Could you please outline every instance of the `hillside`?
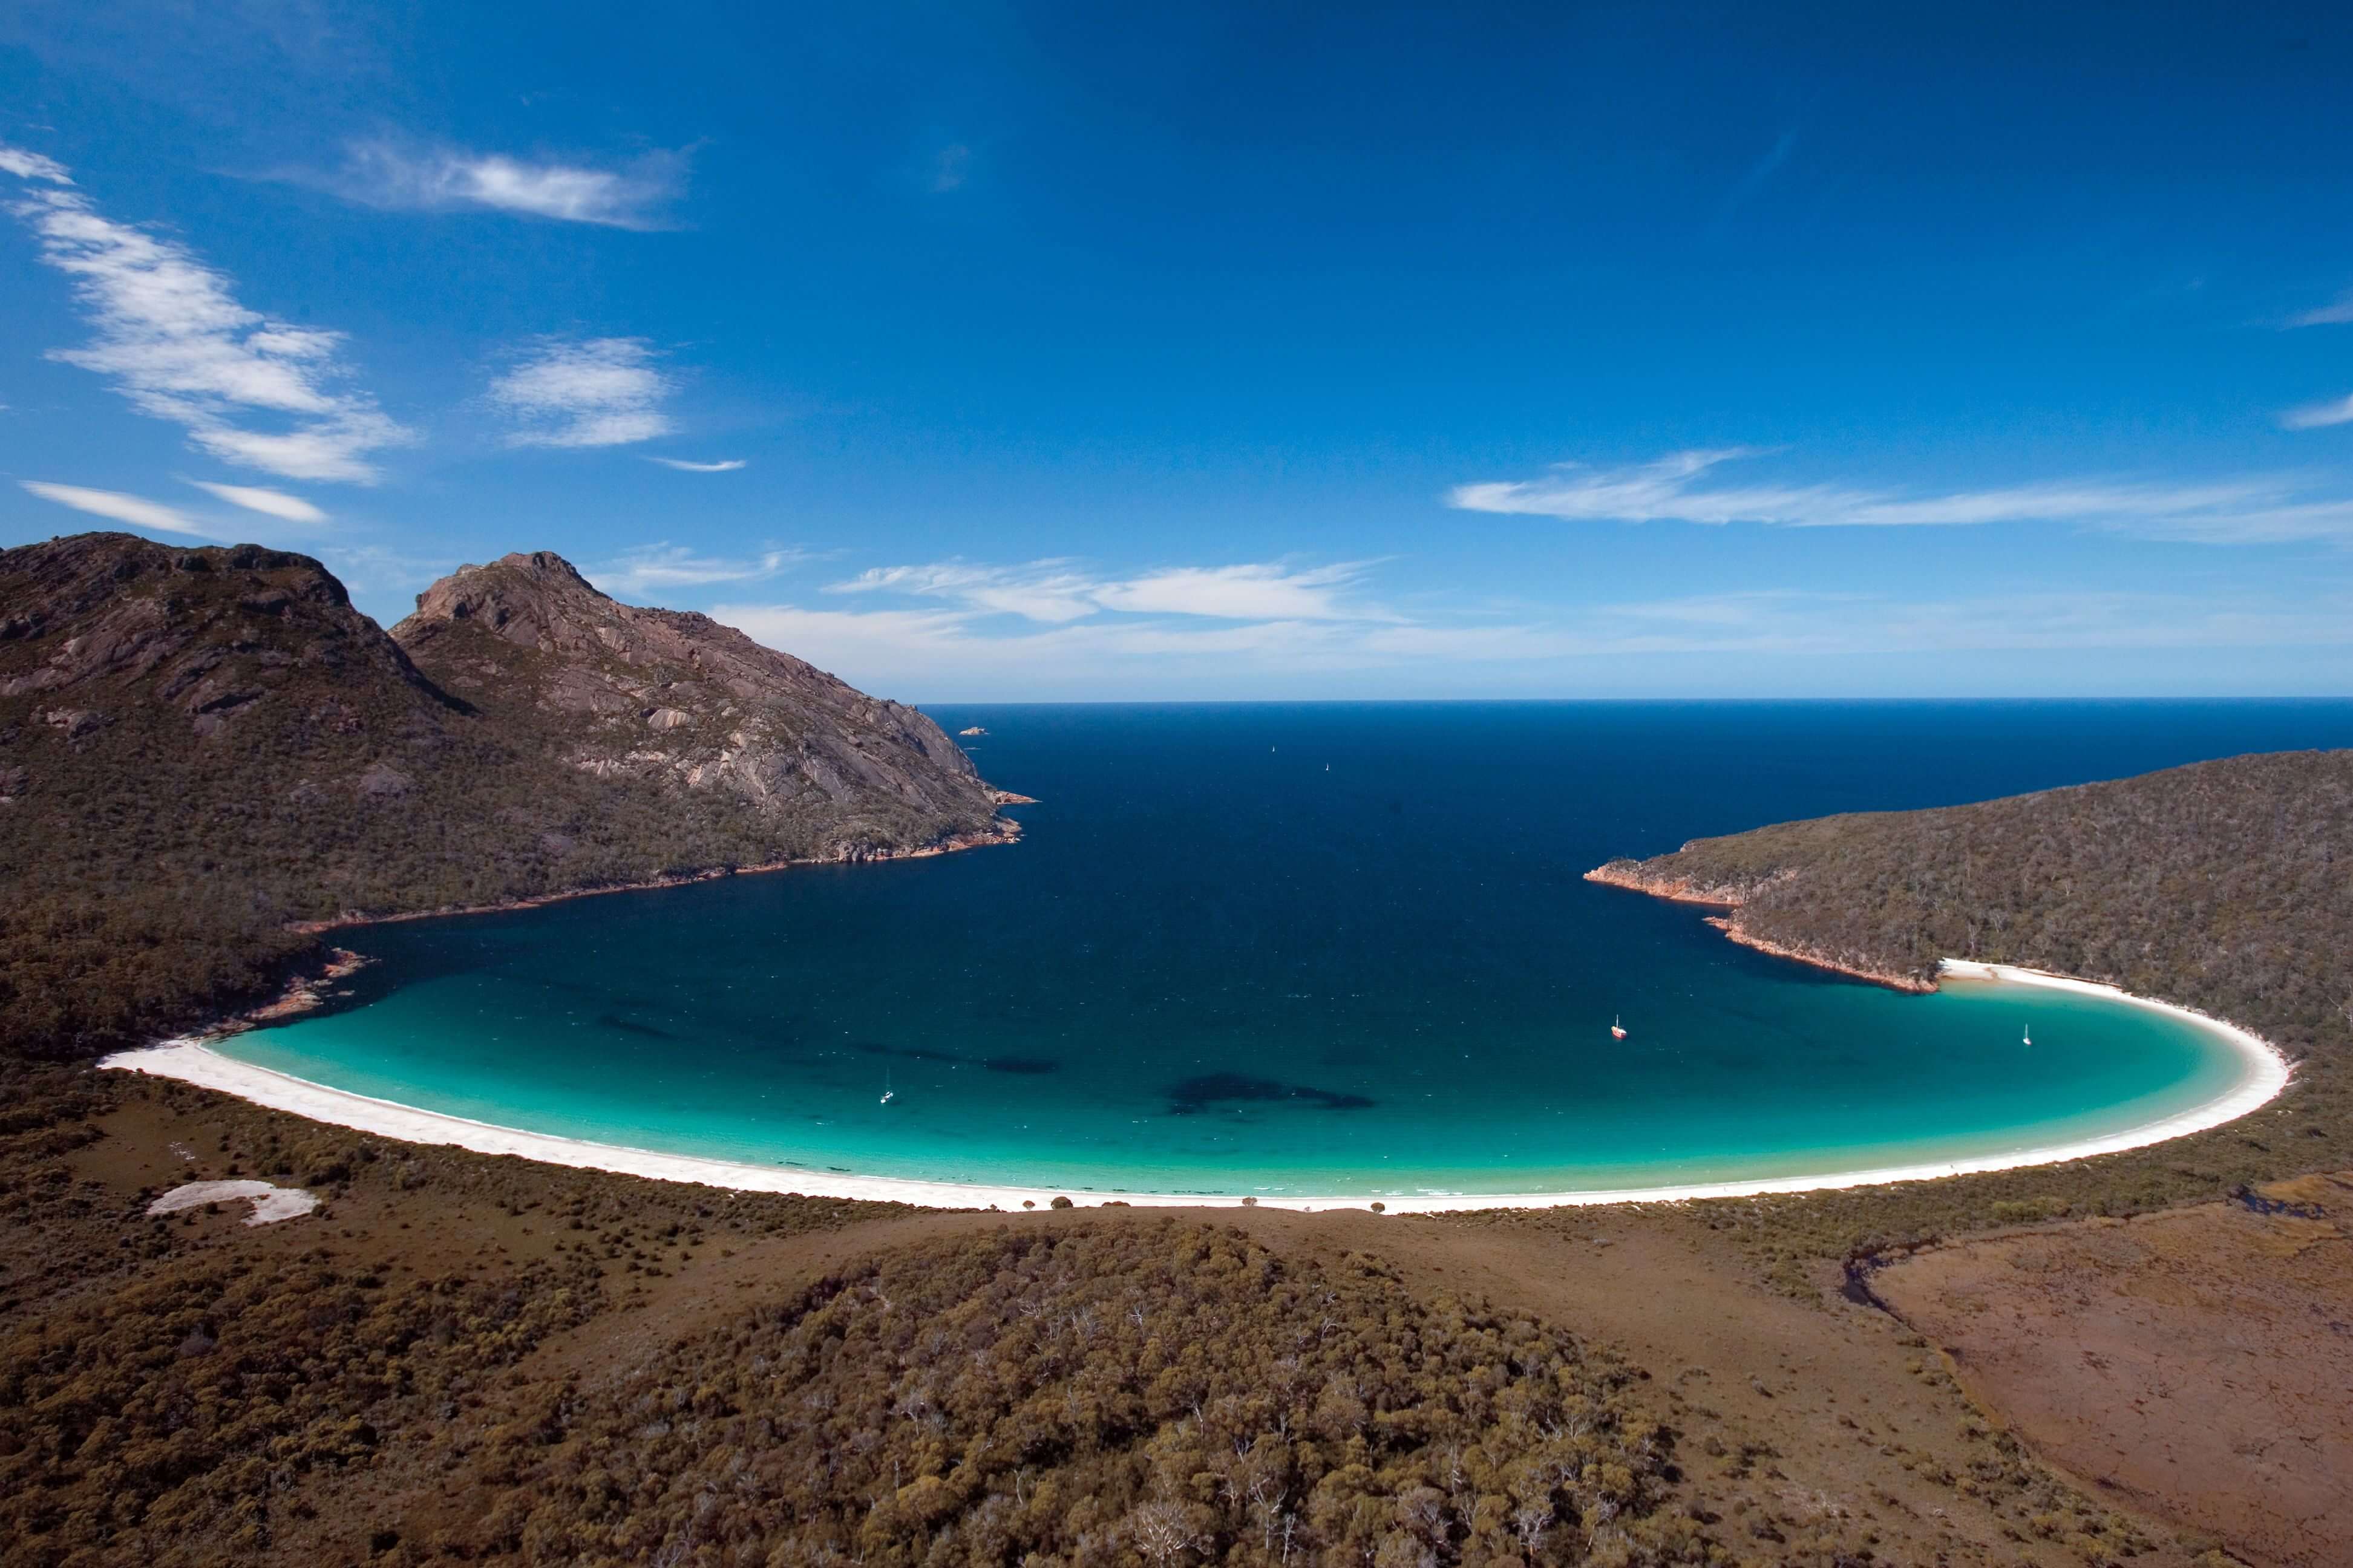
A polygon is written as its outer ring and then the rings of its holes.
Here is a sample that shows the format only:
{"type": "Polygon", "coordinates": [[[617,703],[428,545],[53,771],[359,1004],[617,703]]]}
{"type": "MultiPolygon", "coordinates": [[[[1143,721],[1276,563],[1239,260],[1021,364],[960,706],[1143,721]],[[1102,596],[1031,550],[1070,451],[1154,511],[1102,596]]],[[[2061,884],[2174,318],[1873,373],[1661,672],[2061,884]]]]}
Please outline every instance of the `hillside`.
{"type": "MultiPolygon", "coordinates": [[[[1831,967],[1912,986],[1932,984],[1937,959],[1951,956],[2023,965],[2115,983],[2130,991],[2189,1005],[2253,1028],[2300,1063],[2294,1087],[2263,1119],[2089,1165],[2084,1193],[2132,1191],[2137,1204],[2208,1193],[2230,1183],[2289,1175],[2353,1161],[2353,978],[2345,966],[2353,933],[2353,751],[2251,754],[2123,779],[1942,809],[1831,816],[1694,841],[1665,856],[1605,864],[1588,879],[1659,896],[1720,907],[1734,939],[1831,967]]],[[[1955,1194],[1997,1190],[1987,1182],[1948,1184],[1955,1194]]],[[[2035,1190],[2052,1193],[2066,1184],[2044,1175],[2035,1190]]]]}
{"type": "Polygon", "coordinates": [[[0,1049],[75,1054],[173,1024],[258,985],[309,944],[288,923],[466,906],[783,860],[875,858],[1011,837],[968,759],[922,714],[876,700],[704,618],[617,605],[554,555],[515,556],[435,585],[403,628],[423,663],[351,605],[342,584],[310,557],[252,547],[187,549],[94,533],[0,552],[0,1049]]]}
{"type": "Polygon", "coordinates": [[[507,742],[574,771],[697,804],[715,832],[751,831],[747,858],[773,858],[903,848],[948,832],[984,834],[994,830],[993,799],[967,757],[934,722],[912,708],[870,697],[794,657],[770,649],[702,615],[624,605],[597,591],[561,557],[540,552],[462,569],[420,595],[417,612],[392,628],[391,637],[439,686],[478,707],[507,742]]]}

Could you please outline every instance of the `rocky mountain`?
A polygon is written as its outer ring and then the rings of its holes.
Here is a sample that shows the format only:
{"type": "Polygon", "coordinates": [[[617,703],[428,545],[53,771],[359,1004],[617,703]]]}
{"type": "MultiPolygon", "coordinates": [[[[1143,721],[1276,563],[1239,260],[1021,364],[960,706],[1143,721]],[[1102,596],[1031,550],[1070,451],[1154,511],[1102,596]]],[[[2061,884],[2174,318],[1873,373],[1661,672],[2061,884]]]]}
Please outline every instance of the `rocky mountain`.
{"type": "Polygon", "coordinates": [[[0,1044],[47,1046],[140,1033],[254,984],[304,943],[289,923],[477,905],[795,860],[876,858],[1004,840],[1017,832],[964,753],[920,712],[875,699],[702,616],[625,606],[598,593],[557,556],[521,555],[460,573],[427,592],[396,639],[353,608],[341,583],[310,557],[251,546],[190,549],[116,534],[85,534],[0,552],[0,1044]]]}
{"type": "Polygon", "coordinates": [[[597,591],[564,559],[547,552],[513,553],[484,566],[465,566],[419,596],[417,609],[390,635],[440,686],[479,707],[506,737],[571,770],[665,791],[705,792],[741,802],[779,823],[809,817],[821,843],[845,855],[903,847],[930,833],[984,835],[994,831],[994,799],[960,748],[917,710],[867,696],[830,675],[698,614],[628,606],[597,591]]]}

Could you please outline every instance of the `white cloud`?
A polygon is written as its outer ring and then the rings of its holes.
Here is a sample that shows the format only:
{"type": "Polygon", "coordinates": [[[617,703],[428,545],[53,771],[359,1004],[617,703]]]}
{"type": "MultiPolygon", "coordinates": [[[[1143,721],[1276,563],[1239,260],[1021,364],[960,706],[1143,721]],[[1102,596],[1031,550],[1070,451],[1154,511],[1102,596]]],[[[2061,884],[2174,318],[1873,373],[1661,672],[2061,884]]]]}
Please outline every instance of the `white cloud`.
{"type": "Polygon", "coordinates": [[[199,480],[188,482],[235,506],[284,521],[301,523],[322,523],[327,521],[327,514],[308,500],[280,491],[264,488],[238,486],[199,480]]]}
{"type": "Polygon", "coordinates": [[[687,155],[673,151],[650,153],[614,168],[575,163],[540,162],[447,148],[423,148],[380,140],[351,143],[343,166],[328,174],[293,172],[281,177],[320,187],[355,203],[386,209],[420,211],[489,210],[555,220],[642,230],[666,226],[660,210],[683,192],[687,155]]]}
{"type": "Polygon", "coordinates": [[[2280,423],[2286,428],[2298,430],[2325,427],[2353,422],[2353,395],[2344,398],[2292,409],[2281,416],[2280,423]]]}
{"type": "Polygon", "coordinates": [[[1570,462],[1554,467],[1543,479],[1469,483],[1450,492],[1447,504],[1461,510],[1587,521],[1674,521],[1707,524],[1746,522],[1791,527],[1963,526],[2001,522],[2063,522],[2203,543],[2268,542],[2353,535],[2353,498],[2311,497],[2309,483],[2289,476],[2250,476],[2209,482],[2155,483],[2096,477],[1921,496],[1834,483],[1744,486],[1709,482],[1710,471],[1725,463],[1763,455],[1756,448],[1693,449],[1639,465],[1603,469],[1570,462]]]}
{"type": "Polygon", "coordinates": [[[1243,564],[1209,568],[1171,568],[1099,586],[1093,597],[1105,608],[1134,613],[1161,613],[1236,619],[1357,620],[1394,618],[1388,612],[1342,604],[1340,595],[1361,577],[1367,563],[1350,563],[1295,572],[1273,564],[1243,564]]]}
{"type": "Polygon", "coordinates": [[[958,602],[977,613],[1012,615],[1040,623],[1067,624],[1106,611],[1132,615],[1168,615],[1242,620],[1356,621],[1394,619],[1387,610],[1344,602],[1344,594],[1360,580],[1368,563],[1350,563],[1300,571],[1271,563],[1163,568],[1124,579],[1092,575],[1063,561],[1040,561],[1018,568],[952,562],[871,569],[852,579],[828,585],[827,592],[843,594],[889,592],[958,602]]]}
{"type": "Polygon", "coordinates": [[[747,459],[728,459],[711,461],[698,461],[661,457],[649,457],[649,460],[680,471],[707,474],[736,471],[747,468],[747,459]]]}
{"type": "Polygon", "coordinates": [[[609,591],[632,595],[671,588],[757,581],[774,577],[807,557],[806,552],[771,547],[750,558],[731,559],[699,555],[688,547],[663,541],[625,551],[612,562],[588,571],[589,579],[609,591]]]}
{"type": "Polygon", "coordinates": [[[38,237],[43,261],[66,275],[96,334],[87,347],[53,353],[52,357],[105,376],[139,412],[182,425],[195,447],[224,460],[292,479],[366,483],[378,478],[367,454],[414,439],[365,394],[336,387],[348,372],[338,361],[343,334],[283,323],[239,304],[229,279],[202,262],[184,246],[104,217],[50,160],[12,151],[0,168],[38,185],[8,209],[38,237]],[[252,429],[256,416],[282,422],[282,429],[252,429]]]}
{"type": "Polygon", "coordinates": [[[509,445],[523,447],[596,447],[636,443],[671,434],[675,424],[659,406],[673,389],[671,381],[653,366],[654,350],[642,339],[604,338],[583,341],[545,340],[522,365],[493,381],[489,395],[491,405],[520,423],[508,437],[509,445]]]}
{"type": "Polygon", "coordinates": [[[74,184],[66,167],[53,159],[20,149],[0,144],[0,170],[23,179],[42,181],[61,185],[74,184]]]}
{"type": "Polygon", "coordinates": [[[956,601],[976,613],[1012,615],[1040,623],[1063,624],[1094,615],[1100,607],[1093,597],[1099,584],[1060,562],[1046,561],[1016,569],[949,563],[871,569],[850,580],[828,585],[827,592],[839,594],[886,592],[956,601]]]}
{"type": "Polygon", "coordinates": [[[418,555],[392,546],[339,542],[302,546],[316,552],[353,594],[381,594],[388,595],[417,591],[456,570],[460,562],[454,555],[418,555]]]}
{"type": "Polygon", "coordinates": [[[2070,590],[1946,599],[1900,599],[1882,595],[1772,591],[1713,595],[1604,606],[1591,615],[1598,632],[1618,651],[1709,654],[1819,654],[1863,655],[2134,648],[2182,648],[2353,643],[2344,595],[2317,595],[2295,605],[2217,593],[2176,595],[2070,590]]]}
{"type": "Polygon", "coordinates": [[[2292,327],[2301,327],[2353,323],[2353,289],[2341,294],[2330,304],[2291,317],[2287,324],[2292,327]]]}
{"type": "Polygon", "coordinates": [[[968,145],[958,143],[944,147],[934,156],[929,187],[934,194],[944,194],[960,188],[967,179],[973,160],[973,149],[968,145]]]}
{"type": "Polygon", "coordinates": [[[21,488],[33,495],[85,513],[139,527],[175,533],[200,535],[205,531],[195,522],[171,507],[131,494],[48,482],[20,480],[21,488]]]}
{"type": "Polygon", "coordinates": [[[1504,623],[1140,620],[1102,619],[989,634],[974,612],[955,608],[845,611],[785,604],[724,604],[713,617],[872,690],[958,686],[968,693],[1246,689],[1372,672],[1385,689],[1403,677],[1442,687],[1501,678],[1544,689],[1577,689],[1604,668],[1622,675],[1629,660],[1683,657],[1741,660],[2125,649],[2353,646],[2353,599],[2341,589],[2306,595],[2294,604],[2213,594],[2029,593],[1941,599],[1778,590],[1581,605],[1569,616],[1504,623]]]}

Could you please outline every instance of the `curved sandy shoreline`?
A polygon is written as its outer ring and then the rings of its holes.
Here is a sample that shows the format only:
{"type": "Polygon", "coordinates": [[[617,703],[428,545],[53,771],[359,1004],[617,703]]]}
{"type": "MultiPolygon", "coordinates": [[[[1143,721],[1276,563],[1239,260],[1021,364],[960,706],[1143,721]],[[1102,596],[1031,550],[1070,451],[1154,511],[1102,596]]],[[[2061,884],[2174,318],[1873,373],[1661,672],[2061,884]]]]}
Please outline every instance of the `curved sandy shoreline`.
{"type": "MultiPolygon", "coordinates": [[[[222,1056],[195,1037],[110,1056],[100,1066],[174,1079],[322,1122],[415,1143],[453,1145],[486,1154],[510,1154],[550,1163],[721,1187],[957,1209],[1043,1207],[1060,1194],[1084,1207],[1115,1201],[1137,1207],[1241,1206],[1242,1196],[1052,1189],[841,1174],[637,1149],[499,1126],[338,1089],[222,1056]]],[[[2274,1047],[2243,1028],[2173,1004],[2136,996],[2109,985],[2016,967],[1947,959],[1940,967],[1944,978],[2068,989],[2159,1011],[2220,1037],[2241,1059],[2245,1071],[2229,1092],[2200,1107],[2132,1129],[2066,1143],[1943,1162],[1722,1182],[1546,1193],[1380,1195],[1377,1199],[1392,1214],[1665,1202],[1858,1187],[2054,1163],[2143,1147],[2233,1121],[2274,1099],[2290,1082],[2291,1068],[2274,1047]]],[[[1373,1195],[1258,1196],[1257,1206],[1303,1210],[1367,1207],[1373,1195]]]]}

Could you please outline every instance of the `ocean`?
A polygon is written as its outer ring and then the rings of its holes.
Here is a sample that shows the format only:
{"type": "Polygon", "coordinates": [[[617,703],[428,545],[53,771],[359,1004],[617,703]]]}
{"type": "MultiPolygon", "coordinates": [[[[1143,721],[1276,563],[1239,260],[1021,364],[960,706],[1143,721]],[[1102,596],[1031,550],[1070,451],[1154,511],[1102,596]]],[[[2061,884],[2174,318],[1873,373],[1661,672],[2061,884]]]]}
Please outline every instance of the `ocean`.
{"type": "Polygon", "coordinates": [[[341,1005],[228,1041],[224,1053],[323,1084],[484,1121],[631,1146],[827,1172],[1066,1189],[1238,1194],[1521,1193],[1682,1184],[1980,1157],[2113,1133],[2213,1100],[2239,1070],[2205,1030],[2103,999],[1980,984],[1909,997],[1736,947],[1684,908],[1582,881],[1601,860],[1798,816],[1959,803],[2250,751],[2353,745],[2353,703],[2284,702],[1524,703],[938,707],[993,784],[1032,795],[1022,843],[930,859],[805,869],[348,931],[340,940],[374,959],[341,1005]]]}

